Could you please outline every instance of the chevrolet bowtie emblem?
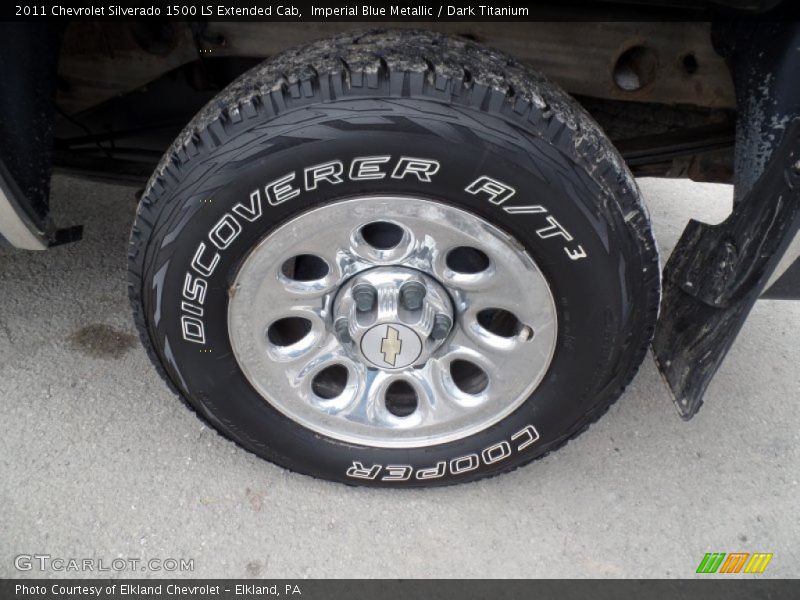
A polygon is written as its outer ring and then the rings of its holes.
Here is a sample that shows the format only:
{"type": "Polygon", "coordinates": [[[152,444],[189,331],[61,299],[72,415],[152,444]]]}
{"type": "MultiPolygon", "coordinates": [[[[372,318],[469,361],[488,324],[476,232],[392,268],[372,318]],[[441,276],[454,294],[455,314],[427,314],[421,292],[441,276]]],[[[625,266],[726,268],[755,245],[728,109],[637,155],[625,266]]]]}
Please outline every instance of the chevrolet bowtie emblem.
{"type": "Polygon", "coordinates": [[[386,336],[381,341],[381,349],[385,362],[393,367],[395,366],[396,360],[402,349],[402,342],[399,337],[399,331],[391,326],[387,326],[386,336]]]}

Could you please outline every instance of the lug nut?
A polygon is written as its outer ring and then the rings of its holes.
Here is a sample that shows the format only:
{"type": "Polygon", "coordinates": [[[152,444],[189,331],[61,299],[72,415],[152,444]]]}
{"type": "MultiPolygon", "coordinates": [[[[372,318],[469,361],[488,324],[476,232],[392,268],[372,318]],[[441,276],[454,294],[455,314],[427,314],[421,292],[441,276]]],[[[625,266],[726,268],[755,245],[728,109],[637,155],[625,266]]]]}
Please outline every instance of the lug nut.
{"type": "Polygon", "coordinates": [[[377,293],[374,287],[368,284],[358,284],[352,288],[352,295],[355,301],[358,312],[365,312],[370,310],[373,308],[376,298],[377,293]]]}
{"type": "Polygon", "coordinates": [[[427,291],[426,287],[422,283],[415,281],[409,281],[402,285],[400,292],[400,300],[402,305],[409,310],[417,310],[421,308],[427,291]]]}
{"type": "Polygon", "coordinates": [[[334,324],[334,329],[337,336],[340,342],[344,343],[348,343],[352,340],[349,331],[349,326],[348,322],[346,318],[339,318],[334,324]]]}
{"type": "Polygon", "coordinates": [[[434,318],[434,324],[431,333],[431,337],[435,340],[443,340],[448,334],[452,326],[452,320],[446,314],[437,314],[434,318]]]}

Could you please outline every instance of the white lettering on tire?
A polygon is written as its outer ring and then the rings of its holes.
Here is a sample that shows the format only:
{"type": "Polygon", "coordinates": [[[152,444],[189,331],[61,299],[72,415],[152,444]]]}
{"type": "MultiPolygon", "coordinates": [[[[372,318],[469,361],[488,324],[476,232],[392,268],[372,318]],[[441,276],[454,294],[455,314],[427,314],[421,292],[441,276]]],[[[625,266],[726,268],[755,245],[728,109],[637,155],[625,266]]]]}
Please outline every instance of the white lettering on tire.
{"type": "MultiPolygon", "coordinates": [[[[548,239],[561,236],[566,242],[572,242],[574,238],[549,212],[546,208],[540,205],[506,205],[506,201],[516,194],[516,189],[490,176],[482,175],[465,187],[465,191],[473,195],[483,195],[490,203],[498,206],[502,205],[505,212],[512,215],[525,214],[543,214],[548,225],[535,229],[537,236],[541,239],[548,239]]],[[[587,253],[581,245],[574,246],[564,245],[563,249],[569,258],[574,261],[587,257],[587,253]]]]}
{"type": "Polygon", "coordinates": [[[381,481],[406,481],[410,479],[414,469],[409,465],[387,465],[385,468],[386,474],[381,479],[381,481]]]}
{"type": "Polygon", "coordinates": [[[342,162],[338,160],[335,160],[309,167],[304,169],[304,174],[305,188],[307,191],[317,189],[319,181],[325,181],[332,185],[335,185],[344,182],[341,176],[344,168],[342,162]]]}
{"type": "Polygon", "coordinates": [[[229,213],[221,218],[209,233],[209,240],[220,250],[225,250],[235,240],[242,231],[242,227],[233,215],[229,213]]]}
{"type": "Polygon", "coordinates": [[[299,196],[301,192],[299,189],[292,187],[291,183],[296,177],[295,171],[271,182],[265,186],[265,192],[267,200],[269,204],[275,206],[299,196]]]}
{"type": "Polygon", "coordinates": [[[431,177],[438,172],[440,166],[439,162],[435,160],[407,157],[401,157],[392,173],[391,177],[395,179],[402,179],[411,174],[415,175],[421,182],[431,183],[431,177]]]}
{"type": "Polygon", "coordinates": [[[448,474],[459,475],[471,472],[479,468],[482,464],[486,466],[495,465],[507,459],[515,453],[520,453],[540,439],[539,433],[533,425],[527,425],[512,435],[509,440],[502,440],[484,449],[479,454],[473,453],[453,458],[449,462],[443,461],[438,461],[435,466],[416,469],[409,465],[386,465],[374,464],[367,468],[361,461],[354,461],[347,471],[347,476],[352,478],[374,480],[381,474],[380,481],[396,482],[409,481],[413,475],[415,479],[420,480],[438,479],[448,474]]]}
{"type": "Polygon", "coordinates": [[[516,449],[519,452],[539,440],[539,433],[532,425],[528,425],[523,429],[511,436],[511,440],[514,441],[521,439],[528,438],[518,445],[516,449]]]}
{"type": "Polygon", "coordinates": [[[451,474],[456,475],[468,472],[477,469],[480,465],[480,460],[476,454],[469,454],[471,455],[462,456],[450,461],[450,470],[451,474]]]}
{"type": "Polygon", "coordinates": [[[485,449],[481,453],[481,458],[485,464],[490,465],[503,460],[512,454],[511,447],[507,441],[504,440],[485,449]]]}
{"type": "Polygon", "coordinates": [[[380,156],[361,157],[353,159],[349,172],[349,178],[354,181],[367,180],[374,180],[386,178],[386,173],[382,171],[380,166],[392,158],[388,155],[380,156]]]}
{"type": "MultiPolygon", "coordinates": [[[[207,279],[212,275],[221,259],[221,253],[231,246],[241,233],[246,224],[255,222],[263,215],[262,190],[268,205],[276,206],[318,188],[322,182],[334,186],[344,182],[385,179],[388,175],[395,180],[413,176],[423,183],[430,183],[441,168],[439,161],[427,158],[400,156],[395,161],[392,169],[392,155],[376,155],[353,158],[347,166],[340,160],[332,160],[307,167],[302,170],[302,183],[298,179],[297,171],[290,172],[251,192],[246,201],[237,203],[217,221],[206,236],[211,245],[203,241],[199,242],[185,277],[181,301],[183,339],[188,342],[205,344],[203,307],[208,287],[207,279]]],[[[468,194],[485,197],[492,205],[499,206],[508,214],[542,215],[545,221],[534,230],[539,238],[545,240],[559,238],[566,242],[574,242],[572,234],[551,215],[546,207],[539,205],[510,205],[506,202],[516,194],[516,190],[504,182],[483,174],[463,188],[468,194]]],[[[588,254],[581,245],[575,243],[562,247],[569,259],[574,261],[586,258],[588,254]]],[[[428,476],[440,476],[438,464],[428,476]]]]}
{"type": "Polygon", "coordinates": [[[464,189],[473,196],[482,192],[487,193],[489,202],[496,205],[500,205],[513,196],[517,192],[514,188],[488,176],[481,176],[464,189]]]}
{"type": "Polygon", "coordinates": [[[446,469],[447,463],[443,461],[437,463],[436,467],[421,469],[417,470],[416,475],[416,479],[420,480],[424,480],[438,478],[442,477],[446,473],[446,469]]]}
{"type": "Polygon", "coordinates": [[[377,477],[381,470],[381,465],[373,465],[370,469],[365,468],[363,464],[359,462],[354,462],[352,466],[347,471],[347,475],[352,478],[373,480],[377,477]]]}

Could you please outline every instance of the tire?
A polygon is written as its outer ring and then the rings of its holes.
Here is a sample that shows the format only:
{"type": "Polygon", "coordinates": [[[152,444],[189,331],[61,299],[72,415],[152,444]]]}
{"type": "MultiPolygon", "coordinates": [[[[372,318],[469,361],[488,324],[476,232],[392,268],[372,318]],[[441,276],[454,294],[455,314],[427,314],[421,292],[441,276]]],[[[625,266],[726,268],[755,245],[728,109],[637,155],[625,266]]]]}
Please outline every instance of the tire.
{"type": "MultiPolygon", "coordinates": [[[[375,31],[340,36],[284,53],[246,73],[206,106],[175,141],[152,177],[141,200],[130,241],[130,298],[143,342],[163,376],[199,415],[240,446],[289,470],[348,484],[398,487],[454,484],[506,472],[562,446],[598,419],[621,394],[642,361],[654,330],[660,291],[658,255],[637,186],[621,158],[590,117],[557,86],[507,57],[465,40],[419,31],[375,31]],[[417,438],[404,426],[362,440],[358,423],[339,437],[335,417],[292,418],[292,399],[258,387],[263,381],[242,365],[263,357],[242,354],[238,339],[249,335],[239,316],[251,313],[264,320],[271,308],[240,297],[240,280],[252,271],[257,249],[286,234],[293,243],[317,243],[347,219],[379,219],[417,203],[429,213],[428,226],[457,229],[450,216],[507,241],[497,261],[529,261],[545,281],[555,317],[548,359],[496,376],[488,389],[528,385],[518,399],[499,398],[491,416],[457,430],[442,416],[430,437],[417,438]]],[[[530,336],[540,344],[546,329],[504,332],[520,350],[506,354],[516,366],[530,336]]],[[[271,294],[278,282],[246,279],[245,288],[271,294]]],[[[524,297],[495,302],[524,313],[530,308],[524,297]]],[[[284,381],[267,359],[268,379],[279,390],[284,381]]],[[[328,307],[328,329],[342,303],[328,307]]],[[[459,285],[443,286],[458,304],[459,285]]],[[[275,276],[285,256],[274,254],[275,276]]],[[[510,297],[517,278],[507,279],[510,297]]],[[[437,292],[429,291],[426,302],[435,302],[437,292]]],[[[490,363],[503,370],[502,359],[490,363]]]]}

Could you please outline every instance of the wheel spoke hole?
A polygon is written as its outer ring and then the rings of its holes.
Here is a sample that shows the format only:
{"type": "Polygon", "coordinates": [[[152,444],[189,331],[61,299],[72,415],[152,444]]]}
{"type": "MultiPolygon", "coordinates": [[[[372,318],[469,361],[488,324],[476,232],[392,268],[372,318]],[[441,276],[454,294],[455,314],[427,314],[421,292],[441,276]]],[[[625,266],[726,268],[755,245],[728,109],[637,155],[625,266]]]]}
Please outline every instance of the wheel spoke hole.
{"type": "Polygon", "coordinates": [[[476,274],[485,271],[490,265],[490,259],[484,252],[476,248],[465,246],[461,246],[451,250],[446,257],[446,263],[448,268],[456,273],[465,274],[476,274]]]}
{"type": "Polygon", "coordinates": [[[418,404],[418,400],[416,392],[412,385],[406,381],[402,380],[398,380],[390,384],[385,391],[385,402],[387,410],[393,415],[400,417],[408,417],[416,411],[418,404]]]}
{"type": "Polygon", "coordinates": [[[511,338],[521,334],[527,327],[528,333],[532,334],[530,328],[520,322],[518,318],[512,313],[506,310],[497,308],[488,308],[480,311],[477,316],[478,323],[486,330],[495,335],[505,338],[511,338]]]}
{"type": "Polygon", "coordinates": [[[326,400],[335,398],[341,395],[347,385],[348,379],[348,371],[346,367],[337,364],[325,368],[315,375],[312,381],[312,390],[316,396],[326,400]]]}
{"type": "Polygon", "coordinates": [[[329,273],[329,268],[326,262],[319,256],[308,254],[302,254],[290,258],[283,263],[281,270],[282,274],[288,279],[301,282],[315,281],[323,278],[329,273]]]}
{"type": "Polygon", "coordinates": [[[365,242],[374,248],[380,250],[389,250],[398,246],[403,239],[404,231],[399,225],[390,222],[382,221],[375,221],[363,226],[360,231],[361,235],[365,242]]]}
{"type": "Polygon", "coordinates": [[[487,388],[489,382],[487,373],[480,367],[474,363],[466,360],[457,359],[451,362],[450,367],[450,374],[457,388],[466,394],[475,395],[479,394],[487,388]]]}
{"type": "Polygon", "coordinates": [[[312,326],[311,322],[307,319],[299,317],[286,317],[273,322],[268,329],[267,334],[269,342],[278,347],[284,347],[292,345],[298,342],[308,335],[312,326]]]}

